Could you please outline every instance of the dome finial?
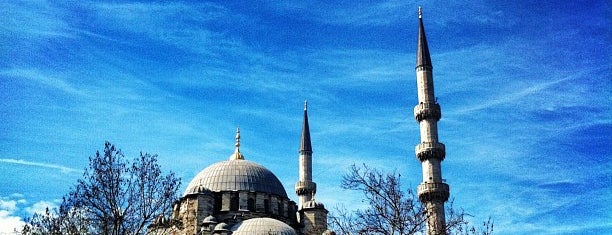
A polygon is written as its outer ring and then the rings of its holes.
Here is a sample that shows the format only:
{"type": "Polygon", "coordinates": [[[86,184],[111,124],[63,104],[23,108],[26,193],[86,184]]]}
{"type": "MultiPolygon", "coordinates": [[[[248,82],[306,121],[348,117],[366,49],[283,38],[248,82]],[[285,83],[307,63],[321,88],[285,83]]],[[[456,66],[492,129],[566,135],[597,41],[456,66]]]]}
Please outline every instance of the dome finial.
{"type": "Polygon", "coordinates": [[[418,8],[418,16],[420,20],[422,17],[422,8],[420,5],[418,8]]]}
{"type": "Polygon", "coordinates": [[[304,109],[306,112],[307,108],[307,103],[308,103],[306,99],[304,102],[304,109]]]}
{"type": "Polygon", "coordinates": [[[236,146],[236,151],[240,152],[239,151],[240,143],[240,129],[241,128],[237,127],[235,141],[236,139],[235,148],[236,146]]]}
{"type": "Polygon", "coordinates": [[[240,128],[238,127],[237,126],[235,140],[236,140],[235,145],[235,152],[230,156],[230,160],[244,160],[244,156],[240,153],[240,149],[239,149],[241,144],[240,143],[240,128]]]}

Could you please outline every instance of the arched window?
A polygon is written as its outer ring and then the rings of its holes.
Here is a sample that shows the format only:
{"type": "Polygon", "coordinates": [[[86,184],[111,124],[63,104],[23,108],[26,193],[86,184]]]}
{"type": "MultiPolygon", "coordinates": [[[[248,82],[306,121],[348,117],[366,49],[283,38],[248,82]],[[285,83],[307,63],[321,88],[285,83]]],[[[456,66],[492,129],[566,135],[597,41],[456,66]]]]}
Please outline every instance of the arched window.
{"type": "Polygon", "coordinates": [[[247,201],[247,209],[250,211],[254,212],[255,210],[255,203],[253,198],[249,198],[247,201]]]}
{"type": "Polygon", "coordinates": [[[279,201],[278,204],[278,215],[279,215],[283,216],[284,214],[284,212],[283,214],[284,210],[282,202],[279,201]]]}
{"type": "Polygon", "coordinates": [[[230,210],[233,211],[238,211],[239,205],[239,199],[238,195],[234,194],[233,193],[230,199],[230,210]]]}
{"type": "Polygon", "coordinates": [[[214,202],[214,211],[218,211],[217,212],[221,210],[222,203],[222,199],[220,195],[216,196],[215,195],[214,202]]]}
{"type": "Polygon", "coordinates": [[[270,213],[270,204],[268,199],[264,199],[264,212],[266,213],[270,213]]]}

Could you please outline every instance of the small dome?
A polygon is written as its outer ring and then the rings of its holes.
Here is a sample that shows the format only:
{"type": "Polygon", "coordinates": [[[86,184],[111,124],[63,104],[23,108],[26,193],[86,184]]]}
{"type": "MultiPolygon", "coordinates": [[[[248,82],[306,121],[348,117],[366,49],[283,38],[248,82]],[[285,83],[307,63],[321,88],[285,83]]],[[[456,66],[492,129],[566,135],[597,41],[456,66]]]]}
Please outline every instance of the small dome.
{"type": "Polygon", "coordinates": [[[207,188],[200,184],[196,187],[190,188],[190,190],[185,192],[185,195],[194,194],[206,194],[210,195],[211,193],[211,191],[207,188]]]}
{"type": "Polygon", "coordinates": [[[215,232],[224,231],[229,231],[229,229],[230,229],[228,224],[222,222],[222,223],[217,224],[214,229],[215,232]]]}
{"type": "Polygon", "coordinates": [[[203,219],[202,224],[216,224],[217,222],[216,218],[214,216],[211,215],[207,216],[207,217],[203,219]]]}
{"type": "Polygon", "coordinates": [[[232,229],[233,231],[232,235],[266,235],[270,234],[281,235],[297,235],[296,231],[288,225],[278,220],[270,218],[255,218],[246,220],[234,225],[232,229]]]}
{"type": "Polygon", "coordinates": [[[227,191],[240,191],[263,192],[277,195],[287,199],[286,191],[277,177],[270,171],[264,167],[256,163],[246,160],[229,160],[216,163],[206,168],[196,175],[187,187],[184,196],[198,191],[200,185],[214,192],[227,191]]]}

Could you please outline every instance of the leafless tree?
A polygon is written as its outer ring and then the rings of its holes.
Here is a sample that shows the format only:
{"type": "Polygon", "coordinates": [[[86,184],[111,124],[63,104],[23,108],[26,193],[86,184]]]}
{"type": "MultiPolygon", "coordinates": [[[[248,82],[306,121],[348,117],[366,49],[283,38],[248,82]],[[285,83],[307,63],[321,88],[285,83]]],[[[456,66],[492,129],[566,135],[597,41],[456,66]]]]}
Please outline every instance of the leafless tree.
{"type": "Polygon", "coordinates": [[[82,212],[75,208],[68,208],[66,201],[64,197],[62,204],[57,208],[46,208],[44,213],[35,213],[32,218],[27,219],[25,224],[21,231],[15,231],[19,233],[31,235],[49,235],[72,234],[86,234],[89,230],[89,223],[82,212]]]}
{"type": "MultiPolygon", "coordinates": [[[[330,226],[340,234],[399,235],[424,234],[427,217],[425,210],[412,189],[404,190],[401,184],[401,175],[394,172],[385,174],[375,169],[370,168],[364,164],[361,168],[352,164],[349,173],[343,176],[341,187],[348,190],[360,191],[364,197],[363,202],[367,205],[365,209],[359,209],[351,211],[342,206],[337,206],[330,217],[330,226]]],[[[447,208],[448,213],[447,232],[451,234],[480,234],[487,235],[492,233],[493,225],[490,220],[484,223],[483,229],[477,229],[470,225],[463,210],[458,211],[452,208],[452,201],[447,208]]]]}
{"type": "Polygon", "coordinates": [[[58,213],[50,213],[47,209],[47,214],[34,216],[31,222],[24,227],[22,234],[55,234],[54,230],[61,234],[84,234],[83,229],[90,234],[120,235],[129,234],[146,234],[148,225],[159,215],[168,215],[171,211],[173,203],[176,199],[180,181],[172,172],[164,176],[157,161],[157,156],[143,153],[130,164],[120,150],[107,141],[103,153],[98,152],[93,156],[89,158],[89,165],[83,174],[83,178],[79,179],[75,187],[68,195],[63,202],[58,213]],[[35,231],[47,231],[52,227],[51,233],[38,233],[35,231]],[[44,218],[44,223],[31,223],[44,218]],[[45,228],[40,228],[40,226],[52,226],[45,228]],[[57,226],[65,223],[65,226],[57,226]]]}

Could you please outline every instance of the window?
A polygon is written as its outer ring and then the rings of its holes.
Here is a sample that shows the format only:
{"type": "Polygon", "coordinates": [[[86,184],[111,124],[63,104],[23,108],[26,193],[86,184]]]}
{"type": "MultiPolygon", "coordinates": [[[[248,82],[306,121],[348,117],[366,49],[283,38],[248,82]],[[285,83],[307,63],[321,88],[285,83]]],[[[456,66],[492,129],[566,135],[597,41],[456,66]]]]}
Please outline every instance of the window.
{"type": "Polygon", "coordinates": [[[238,195],[234,194],[233,193],[230,199],[230,210],[233,211],[237,211],[239,207],[239,199],[238,195]]]}
{"type": "Polygon", "coordinates": [[[283,212],[284,210],[282,202],[279,201],[278,204],[278,214],[282,216],[283,215],[285,214],[283,212]]]}
{"type": "Polygon", "coordinates": [[[266,213],[270,213],[270,207],[269,203],[270,204],[268,199],[264,199],[264,212],[266,213]]]}
{"type": "Polygon", "coordinates": [[[214,202],[214,211],[219,211],[221,210],[222,200],[220,195],[216,196],[215,195],[214,202]]]}
{"type": "Polygon", "coordinates": [[[253,211],[254,213],[255,209],[255,203],[253,198],[249,198],[247,201],[247,208],[249,211],[253,211]]]}

